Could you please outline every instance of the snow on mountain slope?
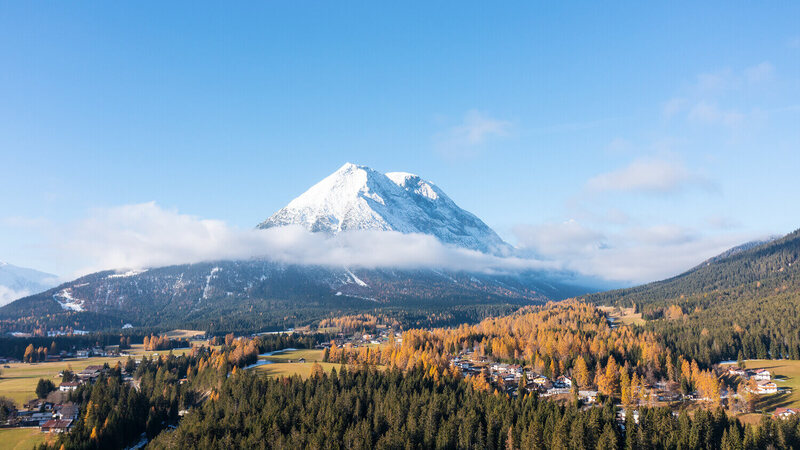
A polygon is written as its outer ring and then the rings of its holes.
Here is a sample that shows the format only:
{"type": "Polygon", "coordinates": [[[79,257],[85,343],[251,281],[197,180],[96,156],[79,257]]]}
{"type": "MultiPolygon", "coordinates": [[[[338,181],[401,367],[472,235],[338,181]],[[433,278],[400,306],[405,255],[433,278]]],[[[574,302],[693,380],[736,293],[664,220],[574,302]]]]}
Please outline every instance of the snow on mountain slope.
{"type": "Polygon", "coordinates": [[[41,292],[56,285],[58,278],[54,275],[26,268],[16,266],[0,261],[0,306],[22,297],[35,293],[41,292]]]}
{"type": "Polygon", "coordinates": [[[384,174],[364,166],[347,163],[335,172],[313,186],[258,226],[263,229],[278,226],[301,225],[310,231],[336,233],[347,230],[391,230],[406,233],[419,233],[433,235],[442,242],[491,254],[509,254],[513,248],[506,243],[489,227],[477,217],[459,207],[437,186],[413,174],[398,172],[384,174]]]}

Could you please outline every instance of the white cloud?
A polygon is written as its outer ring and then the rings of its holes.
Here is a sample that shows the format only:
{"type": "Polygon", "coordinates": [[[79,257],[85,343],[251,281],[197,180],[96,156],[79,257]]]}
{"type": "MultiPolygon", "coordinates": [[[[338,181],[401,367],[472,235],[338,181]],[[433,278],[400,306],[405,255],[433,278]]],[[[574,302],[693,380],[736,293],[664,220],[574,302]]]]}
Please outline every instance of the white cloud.
{"type": "Polygon", "coordinates": [[[691,121],[709,124],[721,124],[730,127],[735,127],[741,125],[744,121],[746,115],[734,110],[726,110],[720,109],[717,105],[704,101],[700,101],[690,110],[687,117],[691,121]]]}
{"type": "Polygon", "coordinates": [[[662,107],[662,112],[665,117],[670,118],[674,116],[684,109],[687,102],[687,100],[683,98],[676,97],[669,100],[664,103],[662,107]]]}
{"type": "Polygon", "coordinates": [[[478,152],[478,148],[492,138],[508,136],[513,125],[509,121],[493,118],[477,110],[471,110],[466,112],[461,122],[436,136],[437,147],[445,156],[456,157],[466,157],[475,156],[478,152]]]}
{"type": "Polygon", "coordinates": [[[767,83],[775,78],[775,68],[769,61],[764,61],[757,64],[738,70],[725,69],[720,71],[698,74],[695,81],[681,95],[666,101],[662,106],[662,115],[668,119],[679,115],[685,117],[688,121],[700,124],[722,125],[732,128],[738,128],[744,125],[761,120],[764,116],[757,107],[745,107],[741,105],[742,91],[767,83]],[[738,103],[746,112],[733,108],[720,107],[719,102],[723,100],[727,103],[738,103]]]}
{"type": "Polygon", "coordinates": [[[379,267],[411,268],[424,267],[483,272],[498,272],[514,270],[557,269],[556,263],[513,257],[503,258],[445,245],[429,235],[376,231],[347,231],[334,236],[309,232],[299,227],[286,227],[263,230],[234,228],[221,221],[202,219],[165,209],[152,202],[105,209],[94,210],[90,217],[68,228],[60,238],[62,250],[85,261],[84,267],[76,275],[107,269],[142,268],[215,260],[261,258],[287,263],[374,268],[379,267]]]}
{"type": "Polygon", "coordinates": [[[692,185],[708,185],[708,181],[696,174],[691,173],[682,163],[660,159],[639,159],[620,169],[598,175],[588,180],[586,187],[589,191],[598,192],[616,191],[621,192],[637,192],[666,193],[675,192],[692,185]]]}
{"type": "Polygon", "coordinates": [[[567,222],[536,225],[518,226],[514,230],[520,248],[541,257],[559,261],[566,268],[582,274],[612,280],[641,283],[670,277],[696,266],[703,261],[753,237],[735,234],[721,234],[713,236],[706,236],[693,230],[668,224],[658,224],[647,227],[629,227],[613,233],[597,231],[571,219],[567,222]]]}
{"type": "Polygon", "coordinates": [[[738,83],[738,78],[729,68],[721,71],[713,73],[702,73],[697,75],[697,79],[695,87],[696,90],[703,94],[708,94],[732,88],[738,83]]]}
{"type": "Polygon", "coordinates": [[[600,232],[586,228],[574,219],[561,223],[548,223],[536,225],[520,225],[513,228],[513,232],[519,242],[523,243],[525,248],[532,250],[537,254],[547,257],[557,256],[561,258],[570,255],[578,255],[602,247],[605,236],[600,232]]]}
{"type": "Polygon", "coordinates": [[[627,140],[623,138],[618,137],[613,139],[612,139],[606,147],[605,151],[611,154],[620,154],[629,151],[632,147],[631,143],[627,140]]]}
{"type": "Polygon", "coordinates": [[[0,306],[5,305],[15,300],[32,294],[32,292],[25,290],[16,290],[0,285],[0,306]]]}
{"type": "Polygon", "coordinates": [[[737,220],[726,216],[720,215],[711,215],[705,219],[706,224],[716,229],[730,229],[735,228],[740,226],[742,224],[737,220]]]}
{"type": "Polygon", "coordinates": [[[637,241],[645,244],[662,245],[670,245],[681,244],[692,241],[694,238],[692,231],[680,226],[665,224],[659,224],[646,227],[633,227],[628,230],[628,234],[637,241]]]}
{"type": "Polygon", "coordinates": [[[768,62],[763,62],[756,65],[749,67],[744,70],[744,76],[746,81],[750,83],[758,83],[768,81],[771,79],[774,73],[774,66],[768,62]]]}

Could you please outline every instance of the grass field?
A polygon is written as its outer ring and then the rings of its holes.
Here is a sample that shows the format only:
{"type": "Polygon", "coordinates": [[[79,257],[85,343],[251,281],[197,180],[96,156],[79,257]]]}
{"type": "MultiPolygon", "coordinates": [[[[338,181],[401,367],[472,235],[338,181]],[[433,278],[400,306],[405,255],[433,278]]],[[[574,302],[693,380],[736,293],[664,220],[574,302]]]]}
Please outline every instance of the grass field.
{"type": "MultiPolygon", "coordinates": [[[[50,379],[57,387],[61,381],[57,374],[66,369],[70,369],[75,372],[79,371],[90,365],[100,365],[107,363],[112,366],[119,360],[122,364],[127,360],[127,356],[119,357],[96,357],[84,359],[77,359],[54,362],[47,362],[30,364],[24,363],[18,363],[8,364],[9,368],[3,367],[0,376],[0,396],[5,396],[10,398],[19,406],[35,397],[35,388],[40,378],[50,379]]],[[[135,358],[157,354],[166,354],[170,351],[144,351],[142,344],[133,345],[128,352],[135,358]]],[[[191,349],[177,349],[172,351],[175,355],[182,355],[191,349]]],[[[204,340],[197,343],[205,343],[204,340]]]]}
{"type": "Polygon", "coordinates": [[[767,395],[762,395],[755,406],[756,410],[770,413],[779,407],[800,407],[800,360],[747,360],[745,363],[747,369],[767,369],[771,372],[773,380],[777,385],[779,389],[784,388],[789,388],[791,392],[782,393],[767,395]]]}
{"type": "Polygon", "coordinates": [[[340,364],[327,363],[322,362],[323,350],[313,349],[299,349],[278,353],[274,355],[260,358],[273,363],[259,366],[255,368],[259,373],[263,373],[269,376],[286,376],[299,375],[305,378],[310,375],[314,362],[318,362],[322,367],[324,371],[329,372],[334,368],[339,368],[340,364]],[[304,358],[306,362],[302,363],[297,362],[300,358],[304,358]]]}
{"type": "Polygon", "coordinates": [[[262,358],[268,360],[278,363],[286,363],[290,360],[295,362],[301,358],[304,358],[308,362],[322,362],[323,358],[323,350],[315,349],[300,349],[296,350],[292,350],[279,353],[266,357],[262,358]]]}
{"type": "MultiPolygon", "coordinates": [[[[313,362],[308,362],[306,363],[279,363],[263,365],[256,368],[258,372],[263,373],[269,376],[286,376],[299,375],[304,378],[310,376],[313,364],[313,362]]],[[[321,363],[320,364],[325,372],[331,372],[332,369],[336,368],[337,372],[341,366],[340,364],[326,363],[321,363]]]]}
{"type": "Polygon", "coordinates": [[[176,339],[189,339],[195,336],[201,335],[205,335],[205,331],[198,330],[176,329],[165,333],[169,338],[176,339]]]}
{"type": "Polygon", "coordinates": [[[25,402],[36,397],[35,392],[36,384],[40,378],[50,379],[57,387],[60,383],[59,372],[69,368],[76,372],[81,370],[90,365],[100,365],[108,362],[111,366],[118,360],[124,361],[124,358],[90,358],[86,359],[29,364],[25,363],[18,363],[8,364],[8,368],[3,368],[0,377],[0,396],[10,397],[19,407],[25,402]]]}
{"type": "Polygon", "coordinates": [[[318,334],[319,333],[337,333],[341,332],[341,327],[331,326],[329,327],[321,327],[317,329],[318,334]]]}
{"type": "Polygon", "coordinates": [[[52,440],[54,436],[49,435],[40,432],[38,428],[2,428],[0,431],[0,449],[19,450],[29,450],[39,444],[52,440]]]}
{"type": "Polygon", "coordinates": [[[633,307],[629,308],[624,308],[609,306],[600,306],[599,309],[607,314],[611,317],[626,325],[642,325],[646,322],[642,317],[641,313],[634,313],[635,309],[633,307]]]}

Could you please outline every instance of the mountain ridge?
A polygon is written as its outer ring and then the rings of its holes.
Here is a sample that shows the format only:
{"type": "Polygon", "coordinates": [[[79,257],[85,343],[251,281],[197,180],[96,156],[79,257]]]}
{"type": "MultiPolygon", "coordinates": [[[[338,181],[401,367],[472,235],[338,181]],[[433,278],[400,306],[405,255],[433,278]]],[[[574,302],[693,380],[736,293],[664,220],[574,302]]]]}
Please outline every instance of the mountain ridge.
{"type": "Polygon", "coordinates": [[[13,265],[0,260],[0,306],[22,297],[49,289],[57,284],[58,276],[33,269],[13,265]]]}
{"type": "Polygon", "coordinates": [[[800,257],[800,228],[779,238],[759,243],[750,242],[736,246],[716,256],[685,272],[669,278],[629,288],[615,290],[587,295],[586,300],[598,303],[649,304],[676,298],[718,291],[736,289],[753,284],[764,288],[799,282],[800,266],[797,262],[800,257]]]}

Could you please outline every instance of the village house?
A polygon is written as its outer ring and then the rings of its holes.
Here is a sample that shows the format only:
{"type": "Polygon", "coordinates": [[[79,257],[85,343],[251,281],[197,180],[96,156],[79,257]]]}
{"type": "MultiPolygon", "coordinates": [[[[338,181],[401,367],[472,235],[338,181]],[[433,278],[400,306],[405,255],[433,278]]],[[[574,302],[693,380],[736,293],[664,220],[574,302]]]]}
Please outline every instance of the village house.
{"type": "Polygon", "coordinates": [[[754,371],[753,371],[750,377],[756,381],[770,381],[771,379],[771,374],[768,370],[764,369],[758,369],[754,371]]]}
{"type": "Polygon", "coordinates": [[[76,404],[70,402],[54,406],[55,411],[54,416],[57,419],[63,419],[61,420],[70,419],[77,419],[79,414],[79,408],[76,404]]]}
{"type": "Polygon", "coordinates": [[[69,382],[62,382],[59,386],[59,391],[64,392],[74,391],[76,388],[82,384],[78,381],[71,381],[69,382]]]}
{"type": "Polygon", "coordinates": [[[756,389],[755,393],[760,394],[772,394],[777,393],[777,386],[774,382],[768,381],[759,381],[756,386],[756,389]]]}
{"type": "Polygon", "coordinates": [[[42,432],[49,433],[61,433],[69,431],[72,425],[73,419],[51,419],[41,424],[40,428],[42,432]]]}
{"type": "Polygon", "coordinates": [[[578,390],[578,396],[580,400],[586,403],[594,403],[597,399],[598,391],[594,390],[578,390]]]}
{"type": "Polygon", "coordinates": [[[728,368],[727,373],[730,376],[736,376],[744,378],[747,378],[747,371],[737,366],[732,366],[728,368]]]}
{"type": "Polygon", "coordinates": [[[44,423],[52,419],[53,415],[52,412],[35,412],[29,415],[27,422],[31,424],[35,424],[35,426],[40,426],[44,423]]]}
{"type": "Polygon", "coordinates": [[[543,386],[541,387],[548,386],[552,386],[548,378],[542,375],[537,375],[537,376],[533,378],[532,383],[538,386],[543,386]]]}
{"type": "Polygon", "coordinates": [[[89,381],[93,382],[96,378],[100,376],[104,369],[104,366],[100,365],[88,365],[85,369],[77,373],[78,378],[82,381],[89,381]]]}
{"type": "MultiPolygon", "coordinates": [[[[620,422],[625,422],[627,416],[627,412],[629,412],[625,409],[621,409],[617,414],[617,420],[620,422]]],[[[637,410],[633,410],[632,413],[632,417],[635,423],[639,424],[639,411],[637,410]]]]}
{"type": "Polygon", "coordinates": [[[795,408],[780,407],[776,409],[773,413],[773,417],[783,419],[788,419],[798,414],[799,410],[795,408]]]}
{"type": "Polygon", "coordinates": [[[37,411],[52,411],[53,403],[47,401],[43,399],[32,399],[24,404],[23,408],[27,410],[36,412],[37,411]]]}
{"type": "Polygon", "coordinates": [[[567,388],[567,389],[572,387],[572,381],[571,379],[567,377],[562,375],[563,376],[559,376],[553,383],[553,387],[561,389],[567,388]]]}

